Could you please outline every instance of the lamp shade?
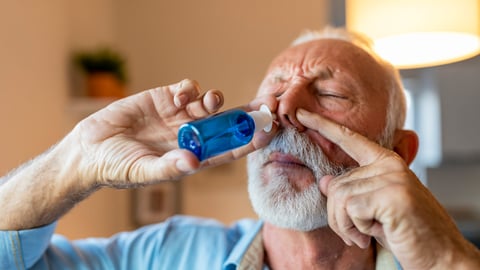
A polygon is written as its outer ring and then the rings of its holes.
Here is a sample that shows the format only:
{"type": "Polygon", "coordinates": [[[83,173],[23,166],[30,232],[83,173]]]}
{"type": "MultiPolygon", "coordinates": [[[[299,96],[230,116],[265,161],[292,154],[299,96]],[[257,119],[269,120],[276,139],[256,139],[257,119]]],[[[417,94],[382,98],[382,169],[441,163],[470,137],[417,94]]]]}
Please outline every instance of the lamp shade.
{"type": "Polygon", "coordinates": [[[346,25],[348,29],[365,34],[373,40],[375,50],[379,55],[399,68],[418,68],[450,63],[466,59],[477,55],[480,51],[480,0],[346,0],[346,25]]]}

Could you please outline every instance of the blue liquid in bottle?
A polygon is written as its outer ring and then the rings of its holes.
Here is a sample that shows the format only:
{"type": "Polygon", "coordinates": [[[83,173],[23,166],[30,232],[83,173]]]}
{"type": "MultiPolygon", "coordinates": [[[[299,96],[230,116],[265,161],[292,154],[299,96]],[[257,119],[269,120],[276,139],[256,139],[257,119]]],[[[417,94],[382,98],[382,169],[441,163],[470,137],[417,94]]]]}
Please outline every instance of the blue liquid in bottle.
{"type": "Polygon", "coordinates": [[[269,125],[271,126],[272,119],[268,107],[264,106],[268,112],[264,110],[248,113],[242,110],[236,109],[231,110],[220,113],[207,118],[194,121],[185,124],[180,127],[178,134],[178,143],[180,148],[186,149],[194,153],[200,161],[207,159],[214,156],[247,144],[252,140],[255,131],[269,125]]]}

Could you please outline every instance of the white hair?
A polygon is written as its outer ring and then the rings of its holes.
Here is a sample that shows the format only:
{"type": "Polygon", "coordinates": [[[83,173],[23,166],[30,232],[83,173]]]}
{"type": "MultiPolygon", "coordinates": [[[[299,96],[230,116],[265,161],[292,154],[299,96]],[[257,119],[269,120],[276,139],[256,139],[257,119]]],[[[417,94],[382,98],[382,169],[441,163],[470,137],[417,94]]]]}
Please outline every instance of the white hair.
{"type": "MultiPolygon", "coordinates": [[[[309,231],[328,225],[328,218],[326,200],[325,196],[320,193],[319,182],[324,175],[340,175],[352,168],[333,163],[325,155],[319,145],[313,143],[307,135],[289,127],[279,131],[268,146],[248,155],[248,189],[253,208],[260,218],[276,226],[301,231],[309,231]],[[264,167],[273,152],[278,152],[296,157],[307,168],[311,170],[314,182],[305,187],[296,184],[295,179],[290,179],[284,168],[270,167],[264,167]]],[[[373,52],[369,39],[341,28],[334,28],[328,27],[322,31],[309,31],[304,33],[291,44],[293,46],[315,40],[324,39],[338,39],[350,42],[366,51],[385,69],[387,76],[386,80],[387,84],[386,88],[388,99],[385,128],[377,142],[387,148],[392,148],[394,130],[403,128],[405,119],[406,107],[405,97],[402,84],[397,70],[390,64],[382,59],[373,52]]]]}
{"type": "Polygon", "coordinates": [[[314,31],[312,30],[308,30],[304,32],[292,42],[291,46],[294,46],[311,41],[323,39],[337,39],[349,42],[356,46],[361,48],[372,56],[384,69],[388,75],[387,82],[388,87],[384,90],[388,92],[388,101],[386,119],[386,125],[379,143],[387,147],[392,148],[391,140],[396,129],[402,129],[404,125],[406,116],[406,100],[402,82],[398,70],[390,63],[383,59],[377,54],[374,52],[371,39],[370,39],[364,35],[350,31],[344,28],[337,28],[328,26],[321,30],[314,31]]]}

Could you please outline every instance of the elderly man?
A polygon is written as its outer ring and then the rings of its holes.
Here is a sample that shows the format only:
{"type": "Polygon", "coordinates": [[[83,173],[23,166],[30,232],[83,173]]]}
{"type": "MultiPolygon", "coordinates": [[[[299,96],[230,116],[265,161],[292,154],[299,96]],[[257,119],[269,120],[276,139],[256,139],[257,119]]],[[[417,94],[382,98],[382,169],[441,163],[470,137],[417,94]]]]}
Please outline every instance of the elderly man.
{"type": "Polygon", "coordinates": [[[374,55],[359,38],[342,30],[328,29],[323,32],[307,34],[273,60],[256,98],[246,109],[255,109],[263,102],[277,115],[274,130],[269,133],[258,133],[249,145],[200,164],[193,154],[185,150],[176,149],[175,133],[181,123],[211,114],[221,106],[223,99],[221,92],[213,90],[198,98],[199,87],[188,79],[178,84],[149,90],[116,102],[79,123],[61,142],[39,157],[3,178],[0,188],[1,213],[0,228],[0,269],[291,269],[480,269],[479,251],[464,239],[446,212],[407,167],[416,155],[418,143],[415,133],[402,129],[405,113],[404,99],[397,72],[388,64],[374,55]],[[163,223],[116,235],[109,239],[91,239],[71,242],[60,236],[52,236],[56,220],[76,203],[102,186],[127,187],[154,183],[163,180],[178,178],[199,168],[234,159],[251,152],[248,158],[249,191],[253,207],[262,221],[242,220],[229,227],[214,221],[190,217],[174,217],[163,223]]]}

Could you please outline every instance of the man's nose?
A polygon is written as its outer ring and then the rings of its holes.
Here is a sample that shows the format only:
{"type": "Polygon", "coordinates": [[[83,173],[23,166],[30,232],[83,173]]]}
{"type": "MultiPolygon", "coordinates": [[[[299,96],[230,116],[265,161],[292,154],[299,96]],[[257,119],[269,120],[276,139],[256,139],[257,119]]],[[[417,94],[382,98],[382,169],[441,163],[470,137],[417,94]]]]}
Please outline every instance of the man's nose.
{"type": "Polygon", "coordinates": [[[305,86],[301,85],[295,85],[297,86],[292,86],[278,97],[277,118],[282,126],[286,128],[288,127],[297,129],[297,131],[302,132],[307,129],[300,123],[296,117],[296,112],[298,108],[304,108],[308,109],[309,98],[308,96],[308,91],[305,86]]]}

